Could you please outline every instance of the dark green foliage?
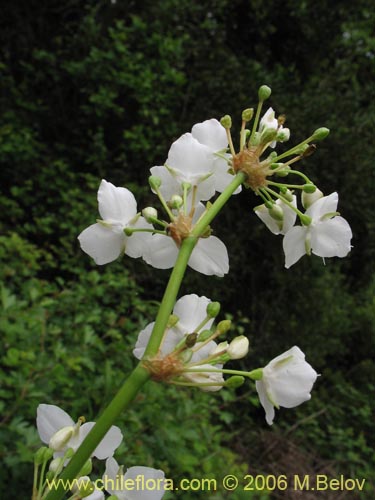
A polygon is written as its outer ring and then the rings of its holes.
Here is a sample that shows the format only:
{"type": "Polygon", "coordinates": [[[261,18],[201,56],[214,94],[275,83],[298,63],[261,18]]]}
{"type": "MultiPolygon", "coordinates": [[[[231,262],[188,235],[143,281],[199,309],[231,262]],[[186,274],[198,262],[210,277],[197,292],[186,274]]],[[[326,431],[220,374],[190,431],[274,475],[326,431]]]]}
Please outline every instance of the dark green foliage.
{"type": "MultiPolygon", "coordinates": [[[[356,2],[301,1],[217,0],[100,1],[71,0],[64,2],[9,2],[3,11],[6,22],[1,31],[0,98],[1,235],[0,239],[1,325],[1,457],[6,466],[1,472],[10,498],[28,497],[30,489],[23,478],[31,478],[30,461],[38,442],[34,426],[35,410],[39,402],[59,404],[74,416],[96,417],[133,365],[131,350],[138,330],[152,320],[169,272],[160,272],[130,258],[99,269],[79,249],[76,236],[97,218],[96,192],[101,178],[131,188],[142,207],[156,202],[145,183],[150,167],[164,163],[171,142],[197,122],[231,113],[236,137],[241,110],[256,104],[257,87],[265,82],[274,89],[269,104],[286,115],[294,144],[321,125],[330,127],[331,134],[301,167],[326,194],[336,190],[340,193],[339,211],[350,221],[354,234],[352,256],[344,260],[303,259],[287,272],[284,268],[281,240],[268,232],[251,210],[260,202],[247,190],[234,198],[214,223],[214,230],[229,246],[231,273],[224,279],[204,279],[189,270],[180,294],[195,292],[220,301],[237,324],[237,330],[250,335],[252,350],[244,366],[260,365],[297,343],[321,375],[312,401],[295,411],[280,411],[274,433],[279,436],[301,421],[292,435],[301,448],[312,449],[323,459],[332,462],[338,473],[370,478],[374,429],[372,424],[374,371],[374,228],[372,202],[374,186],[374,72],[373,5],[367,0],[356,2]]],[[[126,434],[119,455],[126,465],[141,463],[164,468],[170,477],[214,475],[220,478],[228,468],[244,470],[229,448],[234,447],[247,460],[247,448],[261,446],[257,429],[264,426],[263,412],[250,389],[216,396],[176,390],[151,383],[119,424],[126,434]]],[[[267,471],[267,464],[259,463],[260,470],[267,471]]]]}

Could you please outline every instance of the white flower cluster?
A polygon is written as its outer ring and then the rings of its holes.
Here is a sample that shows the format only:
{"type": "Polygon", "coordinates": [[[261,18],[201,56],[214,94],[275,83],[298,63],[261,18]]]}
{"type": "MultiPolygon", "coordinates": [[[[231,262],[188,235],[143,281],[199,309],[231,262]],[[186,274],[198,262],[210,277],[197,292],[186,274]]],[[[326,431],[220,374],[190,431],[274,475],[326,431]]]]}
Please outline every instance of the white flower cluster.
{"type": "MultiPolygon", "coordinates": [[[[161,500],[165,492],[164,483],[165,475],[163,471],[147,467],[130,467],[124,475],[123,469],[112,456],[121,443],[123,438],[121,431],[117,426],[112,426],[90,456],[102,460],[106,460],[106,468],[100,482],[103,488],[95,489],[95,483],[91,481],[88,475],[92,469],[91,458],[86,464],[80,474],[72,484],[72,491],[77,494],[77,498],[85,498],[89,500],[104,500],[103,487],[110,495],[114,495],[120,500],[161,500]],[[125,488],[128,484],[133,484],[137,487],[125,488]],[[152,490],[146,486],[152,482],[152,490]],[[140,482],[140,477],[144,479],[140,482]]],[[[37,417],[36,422],[39,435],[43,443],[46,443],[53,454],[53,459],[50,463],[47,478],[50,485],[56,480],[56,485],[58,476],[95,424],[95,422],[84,423],[84,419],[80,417],[77,423],[63,410],[56,405],[40,404],[37,409],[37,417]]],[[[42,491],[39,498],[42,498],[42,491]]]]}

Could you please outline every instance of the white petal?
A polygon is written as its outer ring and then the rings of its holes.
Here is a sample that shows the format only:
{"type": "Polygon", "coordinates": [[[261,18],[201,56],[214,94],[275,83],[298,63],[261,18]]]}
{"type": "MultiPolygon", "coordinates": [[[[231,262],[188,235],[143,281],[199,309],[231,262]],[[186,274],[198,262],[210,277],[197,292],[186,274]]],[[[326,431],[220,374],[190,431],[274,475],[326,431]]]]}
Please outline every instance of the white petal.
{"type": "Polygon", "coordinates": [[[135,488],[126,492],[126,500],[161,500],[165,492],[165,488],[164,483],[165,475],[163,471],[148,467],[138,466],[130,467],[124,475],[124,479],[125,485],[127,480],[134,480],[135,488]]]}
{"type": "MultiPolygon", "coordinates": [[[[199,384],[206,384],[217,383],[217,385],[201,386],[199,387],[202,391],[207,392],[215,392],[219,390],[223,387],[224,381],[223,374],[220,372],[203,372],[184,372],[183,377],[191,382],[199,384]]],[[[216,367],[209,364],[202,364],[194,367],[194,369],[200,369],[204,370],[206,369],[210,370],[216,367]]]]}
{"type": "MultiPolygon", "coordinates": [[[[206,309],[211,300],[204,296],[199,297],[195,293],[181,297],[176,303],[173,312],[179,319],[178,326],[183,333],[193,333],[196,327],[206,318],[207,314],[206,309]]],[[[213,320],[212,320],[209,325],[204,328],[210,328],[213,320]]]]}
{"type": "Polygon", "coordinates": [[[339,216],[324,221],[316,225],[311,231],[311,245],[313,253],[321,257],[345,257],[349,252],[351,248],[350,242],[352,237],[352,231],[347,221],[343,218],[339,216]]]}
{"type": "Polygon", "coordinates": [[[307,215],[313,218],[313,220],[318,220],[324,215],[329,213],[333,213],[337,211],[338,198],[338,194],[335,192],[327,196],[320,198],[311,205],[306,211],[306,215],[307,215]]]}
{"type": "MultiPolygon", "coordinates": [[[[228,173],[228,169],[229,167],[227,161],[222,158],[216,158],[214,162],[214,182],[215,190],[219,192],[223,192],[228,185],[230,184],[234,177],[232,174],[228,173]]],[[[233,194],[238,194],[243,189],[240,185],[234,192],[233,194]]]]}
{"type": "MultiPolygon", "coordinates": [[[[102,479],[107,492],[113,495],[117,495],[120,500],[126,500],[125,492],[116,490],[110,486],[116,486],[116,480],[118,473],[119,469],[119,465],[116,460],[112,456],[106,460],[106,468],[102,479]]],[[[119,480],[119,485],[121,484],[119,480]]]]}
{"type": "Polygon", "coordinates": [[[255,209],[255,213],[266,226],[273,234],[277,235],[282,233],[282,227],[280,228],[277,222],[274,218],[272,218],[267,207],[264,205],[260,205],[255,209]]]}
{"type": "Polygon", "coordinates": [[[85,500],[104,500],[105,498],[103,491],[96,489],[95,490],[95,491],[89,495],[85,497],[84,496],[85,500]]]}
{"type": "Polygon", "coordinates": [[[135,347],[133,351],[133,355],[138,359],[142,359],[143,356],[152,332],[155,322],[153,322],[149,324],[142,330],[141,330],[138,336],[137,341],[135,347]]]}
{"type": "Polygon", "coordinates": [[[41,439],[44,443],[49,443],[51,437],[59,430],[65,427],[74,425],[75,423],[69,415],[63,410],[57,406],[53,405],[44,404],[40,404],[37,409],[37,417],[36,422],[39,435],[41,439]]]}
{"type": "MultiPolygon", "coordinates": [[[[173,351],[177,344],[181,341],[184,336],[184,334],[173,327],[165,332],[160,348],[160,353],[162,357],[166,356],[168,354],[173,351]]],[[[141,359],[143,356],[148,343],[155,323],[153,322],[148,325],[139,334],[133,354],[137,359],[141,359]]]]}
{"type": "Polygon", "coordinates": [[[264,128],[268,128],[276,130],[278,129],[278,122],[276,118],[275,117],[275,113],[272,107],[270,107],[264,114],[260,121],[259,130],[261,130],[264,128]]]}
{"type": "Polygon", "coordinates": [[[186,176],[186,180],[188,180],[190,175],[202,174],[203,175],[212,171],[212,166],[213,160],[212,153],[208,147],[201,144],[190,134],[186,133],[173,143],[169,151],[167,162],[166,161],[167,166],[180,170],[186,176]]]}
{"type": "MultiPolygon", "coordinates": [[[[121,443],[123,437],[120,429],[116,426],[112,426],[98,445],[93,452],[91,456],[97,457],[98,459],[102,460],[107,458],[113,456],[114,452],[121,443]]],[[[96,422],[87,422],[80,427],[79,432],[79,444],[83,442],[83,441],[94,426],[96,422]]]]}
{"type": "Polygon", "coordinates": [[[283,247],[285,255],[285,267],[288,268],[298,261],[302,256],[306,254],[305,242],[307,233],[307,228],[300,226],[295,226],[290,229],[286,234],[283,239],[283,247]]]}
{"type": "Polygon", "coordinates": [[[188,264],[193,269],[206,275],[215,275],[221,277],[228,273],[229,269],[229,262],[227,250],[225,245],[221,240],[214,236],[211,236],[207,238],[200,238],[193,251],[188,264]]]}
{"type": "Polygon", "coordinates": [[[174,266],[177,258],[178,253],[178,249],[176,245],[171,237],[158,234],[154,234],[148,241],[148,247],[145,251],[143,255],[143,259],[149,264],[156,268],[161,269],[168,269],[174,266]]]}
{"type": "Polygon", "coordinates": [[[150,169],[151,175],[158,176],[161,180],[161,185],[159,189],[165,199],[169,201],[172,196],[176,194],[178,195],[182,195],[182,190],[181,185],[178,179],[164,166],[155,166],[150,169]]]}
{"type": "Polygon", "coordinates": [[[128,189],[121,187],[115,187],[112,183],[102,180],[98,192],[98,196],[99,212],[103,220],[114,220],[125,223],[136,215],[137,211],[137,205],[133,194],[128,189]]]}
{"type": "Polygon", "coordinates": [[[266,414],[266,420],[269,425],[273,425],[273,420],[275,416],[275,410],[273,405],[270,401],[267,395],[266,388],[266,387],[263,380],[260,380],[255,383],[259,398],[260,402],[264,409],[266,414]]]}
{"type": "Polygon", "coordinates": [[[199,141],[202,144],[210,148],[213,152],[217,152],[226,149],[228,145],[227,135],[225,129],[217,119],[211,119],[194,125],[191,132],[193,137],[199,141]]]}
{"type": "MultiPolygon", "coordinates": [[[[130,236],[126,237],[125,248],[125,254],[133,258],[137,258],[143,256],[147,249],[151,238],[152,238],[152,233],[146,232],[135,232],[130,236]]],[[[152,229],[152,225],[146,222],[146,221],[143,217],[139,217],[135,223],[128,227],[147,229],[152,229]]]]}
{"type": "Polygon", "coordinates": [[[125,234],[113,231],[110,227],[106,227],[101,224],[97,223],[85,229],[78,237],[82,250],[94,259],[95,263],[99,265],[104,265],[117,259],[125,249],[125,234]]]}
{"type": "Polygon", "coordinates": [[[217,345],[215,341],[211,341],[206,344],[204,344],[200,342],[197,343],[194,347],[194,353],[190,361],[192,363],[202,361],[206,359],[216,351],[217,345]],[[200,349],[199,346],[201,345],[203,345],[200,349]]]}

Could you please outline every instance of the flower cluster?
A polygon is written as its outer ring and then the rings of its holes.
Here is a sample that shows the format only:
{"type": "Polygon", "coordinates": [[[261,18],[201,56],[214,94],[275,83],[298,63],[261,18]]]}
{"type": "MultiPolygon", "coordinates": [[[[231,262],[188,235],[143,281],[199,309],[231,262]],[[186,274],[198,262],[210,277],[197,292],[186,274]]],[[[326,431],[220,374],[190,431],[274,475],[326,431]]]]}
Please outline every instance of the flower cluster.
{"type": "MultiPolygon", "coordinates": [[[[73,495],[70,499],[104,500],[103,488],[109,493],[112,500],[144,500],[147,496],[147,500],[161,500],[165,490],[165,476],[163,471],[147,467],[130,467],[125,474],[112,455],[121,443],[123,437],[119,427],[112,426],[90,456],[102,460],[106,460],[105,472],[99,481],[93,482],[89,478],[92,468],[92,462],[91,458],[85,463],[75,480],[71,482],[73,495]],[[96,484],[102,486],[97,489],[96,484]]],[[[85,422],[81,416],[76,423],[66,412],[57,406],[46,404],[40,404],[37,409],[37,417],[36,422],[39,435],[41,439],[48,447],[44,446],[37,451],[34,459],[36,472],[34,478],[33,499],[42,500],[54,486],[58,484],[58,477],[90,431],[95,424],[94,422],[85,422]],[[39,469],[41,469],[39,480],[37,480],[39,469]],[[45,476],[46,467],[49,461],[48,470],[45,476]]]]}
{"type": "Polygon", "coordinates": [[[181,297],[176,303],[157,356],[150,358],[144,355],[155,323],[150,323],[140,332],[133,352],[136,358],[141,359],[155,380],[180,385],[197,387],[204,391],[217,391],[224,387],[236,387],[242,384],[246,377],[256,381],[256,387],[261,403],[265,410],[267,423],[272,425],[274,417],[274,408],[284,407],[292,408],[310,399],[310,392],[317,377],[315,370],[305,361],[305,357],[301,350],[296,346],[271,361],[266,367],[248,372],[223,369],[223,365],[228,361],[240,359],[247,355],[249,348],[249,340],[241,334],[230,342],[224,341],[217,344],[214,340],[226,333],[230,327],[230,320],[221,321],[215,328],[214,321],[220,310],[220,305],[203,296],[192,294],[181,297]],[[223,374],[233,375],[225,381],[223,374]]]}

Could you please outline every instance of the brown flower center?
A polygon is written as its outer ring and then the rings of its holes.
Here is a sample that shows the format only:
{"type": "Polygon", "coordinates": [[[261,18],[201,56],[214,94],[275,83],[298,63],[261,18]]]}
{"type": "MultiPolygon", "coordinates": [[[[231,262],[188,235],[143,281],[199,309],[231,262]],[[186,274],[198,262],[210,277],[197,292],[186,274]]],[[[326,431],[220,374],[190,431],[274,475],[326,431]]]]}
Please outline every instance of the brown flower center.
{"type": "Polygon", "coordinates": [[[178,247],[180,247],[183,240],[189,236],[192,228],[192,218],[190,215],[186,215],[181,212],[175,221],[169,224],[168,228],[168,232],[175,242],[178,247]]]}
{"type": "Polygon", "coordinates": [[[270,173],[268,164],[259,161],[259,152],[257,147],[253,146],[248,149],[245,149],[241,151],[233,157],[233,169],[236,173],[241,171],[247,175],[246,185],[255,191],[267,185],[267,176],[270,173]]]}

